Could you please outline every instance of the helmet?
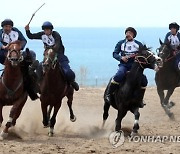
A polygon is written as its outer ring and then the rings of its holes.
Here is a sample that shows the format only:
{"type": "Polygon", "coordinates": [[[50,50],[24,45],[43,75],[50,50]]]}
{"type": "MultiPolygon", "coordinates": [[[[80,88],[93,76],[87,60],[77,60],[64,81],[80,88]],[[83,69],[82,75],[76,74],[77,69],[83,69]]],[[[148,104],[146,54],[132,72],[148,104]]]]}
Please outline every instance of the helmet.
{"type": "Polygon", "coordinates": [[[178,32],[179,28],[179,25],[175,22],[169,24],[169,28],[171,31],[171,28],[175,28],[178,32]]]}
{"type": "Polygon", "coordinates": [[[127,31],[129,31],[133,33],[135,35],[133,37],[135,38],[137,34],[137,31],[132,27],[128,27],[127,29],[126,27],[125,33],[125,35],[127,31]]]}
{"type": "Polygon", "coordinates": [[[13,28],[13,21],[10,19],[4,19],[6,20],[2,21],[1,25],[2,27],[6,25],[11,25],[13,28]]]}
{"type": "Polygon", "coordinates": [[[51,22],[47,21],[45,22],[44,22],[42,26],[42,30],[47,29],[51,29],[52,30],[54,28],[51,22]]]}

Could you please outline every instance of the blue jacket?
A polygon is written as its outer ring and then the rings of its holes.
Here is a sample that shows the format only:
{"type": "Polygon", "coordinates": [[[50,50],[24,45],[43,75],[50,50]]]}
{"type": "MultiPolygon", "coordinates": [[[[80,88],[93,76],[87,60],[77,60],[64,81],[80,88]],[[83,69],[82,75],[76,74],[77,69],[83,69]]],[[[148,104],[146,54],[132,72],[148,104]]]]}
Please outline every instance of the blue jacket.
{"type": "Polygon", "coordinates": [[[134,56],[133,58],[129,58],[127,63],[126,63],[122,60],[121,59],[122,56],[129,56],[133,55],[137,53],[140,46],[142,46],[144,45],[140,42],[136,40],[130,41],[128,41],[125,39],[120,41],[116,44],[113,54],[113,58],[114,58],[119,61],[120,61],[120,63],[126,64],[134,62],[134,56]]]}
{"type": "MultiPolygon", "coordinates": [[[[16,39],[22,41],[22,50],[23,50],[27,42],[27,41],[23,35],[17,28],[13,27],[12,30],[13,31],[18,33],[18,37],[17,35],[18,38],[16,39]]],[[[3,45],[7,45],[9,43],[5,42],[4,43],[3,36],[3,29],[0,29],[0,50],[3,45]]]]}

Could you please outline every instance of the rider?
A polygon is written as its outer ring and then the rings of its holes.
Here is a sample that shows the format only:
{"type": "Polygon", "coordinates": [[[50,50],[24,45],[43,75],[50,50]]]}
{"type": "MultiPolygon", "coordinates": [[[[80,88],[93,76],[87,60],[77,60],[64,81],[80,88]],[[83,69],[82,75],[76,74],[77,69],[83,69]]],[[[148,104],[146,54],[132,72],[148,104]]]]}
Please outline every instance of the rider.
{"type": "MultiPolygon", "coordinates": [[[[18,40],[21,41],[22,46],[22,50],[23,50],[27,42],[27,41],[23,35],[17,28],[13,27],[14,24],[12,20],[10,19],[5,19],[1,24],[2,29],[0,29],[0,62],[3,66],[4,64],[8,50],[8,47],[9,43],[14,42],[18,40]]],[[[38,98],[38,97],[33,87],[31,88],[28,86],[30,85],[32,86],[31,78],[29,75],[29,79],[27,87],[25,86],[28,93],[31,99],[34,100],[38,98]],[[30,91],[32,92],[29,92],[30,91]]],[[[26,59],[26,52],[21,53],[23,54],[24,59],[26,59]]],[[[35,54],[32,50],[31,53],[33,57],[35,54]]],[[[22,69],[23,71],[23,67],[21,64],[22,69]]],[[[25,84],[26,86],[26,83],[25,84]]]]}
{"type": "MultiPolygon", "coordinates": [[[[44,44],[44,48],[46,49],[51,48],[56,52],[58,53],[58,57],[59,63],[60,63],[62,67],[66,78],[73,88],[77,91],[79,90],[79,86],[75,81],[75,74],[71,69],[69,65],[69,61],[67,57],[67,56],[64,55],[64,51],[65,49],[62,43],[61,37],[59,33],[57,31],[53,31],[53,27],[54,28],[51,22],[47,21],[43,23],[42,28],[43,31],[36,33],[32,34],[30,31],[29,25],[26,25],[25,28],[27,36],[30,39],[37,39],[42,40],[44,44]]],[[[40,68],[41,69],[37,72],[39,76],[39,78],[41,78],[42,70],[42,64],[41,62],[40,68]]]]}
{"type": "Polygon", "coordinates": [[[175,22],[169,24],[169,29],[171,31],[167,33],[165,37],[164,43],[170,43],[171,47],[176,51],[176,59],[175,66],[176,64],[176,69],[180,75],[180,33],[178,32],[179,28],[179,25],[175,22]]]}
{"type": "MultiPolygon", "coordinates": [[[[134,61],[135,54],[137,53],[140,46],[143,46],[142,43],[134,39],[135,38],[137,34],[136,30],[132,27],[128,27],[125,31],[125,39],[122,40],[117,43],[114,50],[113,54],[113,58],[114,58],[119,61],[120,61],[119,68],[117,72],[112,78],[108,87],[105,95],[105,98],[107,102],[110,102],[111,95],[112,95],[122,82],[125,77],[126,73],[126,72],[130,70],[134,61]]],[[[147,84],[147,79],[145,75],[143,75],[143,77],[141,85],[142,86],[141,89],[140,94],[138,99],[139,99],[141,103],[140,107],[142,107],[144,106],[143,99],[147,84]]]]}

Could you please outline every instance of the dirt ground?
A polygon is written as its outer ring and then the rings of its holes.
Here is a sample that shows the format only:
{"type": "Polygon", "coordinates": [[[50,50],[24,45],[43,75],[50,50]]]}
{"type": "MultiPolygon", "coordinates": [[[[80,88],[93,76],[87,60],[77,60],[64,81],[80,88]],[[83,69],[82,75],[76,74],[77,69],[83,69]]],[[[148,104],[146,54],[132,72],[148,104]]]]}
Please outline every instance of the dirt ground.
{"type": "MultiPolygon", "coordinates": [[[[114,127],[117,111],[112,108],[110,110],[110,115],[107,121],[104,129],[101,129],[103,108],[103,93],[105,88],[81,88],[79,92],[75,92],[73,104],[73,109],[78,121],[72,123],[69,119],[69,111],[66,103],[66,99],[63,100],[63,104],[58,114],[54,137],[47,136],[48,128],[43,128],[42,122],[42,117],[40,107],[40,101],[38,100],[33,102],[28,100],[24,107],[15,127],[11,129],[8,138],[0,142],[0,154],[7,154],[11,153],[16,154],[27,154],[31,153],[38,154],[52,154],[61,153],[66,154],[77,153],[100,153],[104,154],[121,153],[121,154],[128,153],[148,153],[179,154],[180,148],[180,143],[168,142],[129,142],[128,134],[130,133],[134,122],[134,116],[129,112],[123,120],[122,127],[125,132],[125,141],[123,145],[116,148],[113,148],[108,139],[110,134],[114,129],[114,127]]],[[[140,126],[139,135],[161,136],[180,135],[180,88],[177,88],[171,98],[176,104],[171,110],[175,115],[175,120],[173,121],[169,119],[160,105],[158,96],[155,87],[149,87],[146,92],[145,97],[146,106],[140,110],[141,115],[140,120],[140,126]]],[[[7,121],[10,108],[5,106],[3,110],[4,120],[1,129],[4,127],[6,121],[7,121]]]]}

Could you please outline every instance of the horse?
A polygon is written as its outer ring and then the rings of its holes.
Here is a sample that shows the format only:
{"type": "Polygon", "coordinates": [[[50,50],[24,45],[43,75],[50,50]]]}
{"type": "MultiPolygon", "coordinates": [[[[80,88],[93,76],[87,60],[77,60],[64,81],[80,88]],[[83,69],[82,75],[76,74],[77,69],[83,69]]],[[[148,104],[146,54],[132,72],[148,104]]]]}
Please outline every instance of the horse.
{"type": "Polygon", "coordinates": [[[48,132],[49,136],[53,136],[54,132],[54,127],[56,122],[56,118],[58,111],[60,108],[62,103],[62,99],[66,96],[68,100],[67,99],[67,104],[69,108],[70,114],[70,120],[75,123],[76,119],[72,109],[72,105],[74,90],[68,83],[65,78],[63,71],[59,62],[58,61],[58,57],[57,53],[52,50],[54,49],[46,49],[44,53],[44,59],[42,64],[43,70],[43,78],[40,84],[40,89],[41,93],[40,97],[42,113],[43,117],[43,124],[45,128],[48,127],[50,128],[48,132]],[[51,117],[51,114],[52,108],[54,108],[54,111],[51,117]]]}
{"type": "Polygon", "coordinates": [[[170,110],[170,108],[174,106],[175,104],[174,102],[170,101],[169,100],[175,89],[175,88],[180,86],[180,75],[175,68],[176,53],[174,49],[171,47],[170,43],[164,43],[160,40],[159,39],[160,45],[160,46],[158,54],[161,59],[162,57],[163,62],[162,66],[159,70],[155,75],[155,80],[157,87],[157,92],[159,96],[161,105],[170,119],[174,120],[174,115],[170,110]],[[164,91],[165,90],[167,90],[167,94],[165,96],[164,91]]]}
{"type": "Polygon", "coordinates": [[[5,66],[3,74],[0,80],[0,126],[2,125],[3,119],[2,110],[4,106],[12,106],[11,110],[10,111],[9,118],[5,126],[0,135],[0,139],[3,139],[7,137],[9,129],[11,126],[15,126],[16,122],[16,121],[20,115],[23,107],[27,99],[28,95],[24,87],[24,83],[23,74],[21,70],[21,62],[23,61],[23,57],[21,49],[21,43],[20,41],[17,41],[10,43],[7,48],[8,48],[7,56],[5,62],[5,66]]]}
{"type": "Polygon", "coordinates": [[[124,82],[119,87],[111,98],[111,102],[107,102],[105,97],[107,88],[106,89],[104,95],[104,103],[103,122],[102,127],[104,127],[106,121],[109,115],[108,111],[111,105],[114,109],[118,110],[115,127],[115,132],[119,133],[121,130],[121,122],[123,118],[124,118],[128,111],[130,111],[134,114],[135,118],[133,129],[130,135],[134,135],[138,133],[139,125],[139,119],[140,115],[139,110],[140,104],[142,100],[138,100],[138,95],[141,89],[141,83],[144,69],[147,68],[158,70],[158,63],[156,62],[160,61],[160,58],[159,58],[151,52],[150,53],[150,48],[147,48],[145,44],[143,47],[140,47],[138,52],[135,56],[135,60],[133,63],[132,67],[128,73],[126,74],[126,78],[124,82]]]}

